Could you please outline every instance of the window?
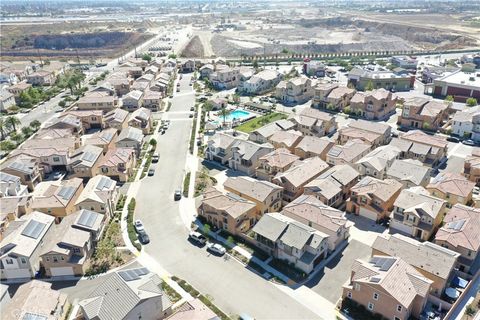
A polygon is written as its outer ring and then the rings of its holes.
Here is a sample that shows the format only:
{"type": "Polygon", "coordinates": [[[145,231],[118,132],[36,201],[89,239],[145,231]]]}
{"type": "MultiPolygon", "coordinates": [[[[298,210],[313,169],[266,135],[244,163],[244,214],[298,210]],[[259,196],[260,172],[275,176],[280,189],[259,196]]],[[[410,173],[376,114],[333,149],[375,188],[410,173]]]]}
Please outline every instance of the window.
{"type": "Polygon", "coordinates": [[[46,261],[49,262],[50,260],[50,258],[48,257],[46,257],[46,261]]]}
{"type": "Polygon", "coordinates": [[[22,264],[26,264],[27,262],[27,260],[23,257],[21,257],[21,262],[22,264]]]}
{"type": "Polygon", "coordinates": [[[9,264],[13,264],[13,259],[6,259],[6,263],[9,264]]]}
{"type": "Polygon", "coordinates": [[[56,162],[60,162],[60,158],[58,157],[53,157],[53,161],[56,162]]]}
{"type": "Polygon", "coordinates": [[[352,292],[349,291],[347,294],[347,297],[351,299],[352,297],[352,292]]]}
{"type": "Polygon", "coordinates": [[[373,295],[373,298],[374,300],[378,300],[379,296],[379,294],[375,292],[373,295]]]}
{"type": "Polygon", "coordinates": [[[402,306],[401,305],[397,305],[397,310],[398,312],[402,312],[402,306]]]}
{"type": "Polygon", "coordinates": [[[53,261],[54,263],[58,263],[58,259],[55,255],[53,258],[53,261]]]}
{"type": "Polygon", "coordinates": [[[395,316],[394,315],[394,320],[401,320],[399,317],[395,316]]]}
{"type": "Polygon", "coordinates": [[[374,308],[374,304],[370,302],[368,304],[368,308],[369,310],[373,310],[374,308]]]}
{"type": "Polygon", "coordinates": [[[361,289],[360,284],[356,283],[354,288],[356,291],[360,291],[360,287],[361,289]]]}

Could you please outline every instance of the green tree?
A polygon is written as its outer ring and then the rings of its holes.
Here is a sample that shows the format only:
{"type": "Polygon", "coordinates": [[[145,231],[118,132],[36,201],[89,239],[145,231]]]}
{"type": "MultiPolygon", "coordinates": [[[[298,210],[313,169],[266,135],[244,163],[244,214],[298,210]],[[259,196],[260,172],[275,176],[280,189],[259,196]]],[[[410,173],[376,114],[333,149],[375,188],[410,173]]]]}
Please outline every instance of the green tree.
{"type": "Polygon", "coordinates": [[[258,69],[259,65],[258,66],[258,62],[259,61],[255,60],[252,65],[254,69],[258,69]]]}
{"type": "Polygon", "coordinates": [[[468,98],[466,101],[466,105],[470,107],[476,106],[477,104],[477,99],[473,98],[468,98]]]}
{"type": "Polygon", "coordinates": [[[23,135],[16,132],[13,132],[10,136],[11,140],[15,141],[15,142],[17,145],[21,143],[23,140],[23,135]]]}
{"type": "Polygon", "coordinates": [[[223,118],[223,126],[225,126],[226,122],[226,117],[232,112],[226,108],[227,107],[223,105],[221,109],[220,113],[223,118]]]}
{"type": "Polygon", "coordinates": [[[146,53],[144,55],[143,53],[142,60],[144,60],[148,62],[150,62],[152,60],[152,56],[150,54],[146,53]]]}
{"type": "Polygon", "coordinates": [[[431,127],[429,123],[428,122],[424,122],[422,128],[425,130],[429,130],[431,127]]]}
{"type": "Polygon", "coordinates": [[[211,230],[211,229],[210,225],[206,224],[204,224],[202,229],[204,233],[204,234],[209,235],[209,234],[211,230]]]}
{"type": "Polygon", "coordinates": [[[229,247],[233,247],[235,244],[234,238],[232,236],[228,236],[227,240],[226,241],[226,242],[229,247]]]}
{"type": "Polygon", "coordinates": [[[177,57],[177,55],[173,53],[172,53],[168,55],[168,58],[171,59],[176,59],[177,57]]]}
{"type": "Polygon", "coordinates": [[[15,149],[16,147],[16,145],[11,141],[7,140],[0,142],[0,149],[3,151],[7,151],[7,152],[15,149]]]}
{"type": "Polygon", "coordinates": [[[31,129],[32,127],[34,131],[36,131],[41,127],[41,123],[37,120],[32,120],[34,121],[31,121],[29,125],[30,125],[31,129]]]}
{"type": "Polygon", "coordinates": [[[62,99],[59,103],[59,106],[63,108],[66,106],[66,102],[63,100],[62,99]]]}
{"type": "Polygon", "coordinates": [[[157,143],[156,139],[152,138],[151,140],[150,138],[149,144],[154,148],[156,147],[157,143]]]}
{"type": "Polygon", "coordinates": [[[365,91],[372,91],[374,89],[373,82],[371,81],[369,81],[366,86],[365,89],[365,91]]]}
{"type": "Polygon", "coordinates": [[[5,138],[6,133],[8,130],[8,126],[4,119],[5,118],[0,118],[0,130],[1,140],[4,140],[5,138]]]}
{"type": "Polygon", "coordinates": [[[21,124],[20,120],[16,117],[14,116],[11,116],[7,117],[5,121],[6,121],[8,127],[15,131],[17,130],[17,126],[21,124]]]}
{"type": "Polygon", "coordinates": [[[454,101],[454,97],[452,95],[448,95],[445,99],[446,102],[453,102],[454,101]]]}
{"type": "Polygon", "coordinates": [[[22,127],[21,131],[25,138],[27,138],[31,136],[33,132],[31,128],[29,127],[22,127]]]}
{"type": "Polygon", "coordinates": [[[346,106],[344,109],[344,113],[348,114],[352,113],[350,112],[352,111],[350,106],[346,106]]]}

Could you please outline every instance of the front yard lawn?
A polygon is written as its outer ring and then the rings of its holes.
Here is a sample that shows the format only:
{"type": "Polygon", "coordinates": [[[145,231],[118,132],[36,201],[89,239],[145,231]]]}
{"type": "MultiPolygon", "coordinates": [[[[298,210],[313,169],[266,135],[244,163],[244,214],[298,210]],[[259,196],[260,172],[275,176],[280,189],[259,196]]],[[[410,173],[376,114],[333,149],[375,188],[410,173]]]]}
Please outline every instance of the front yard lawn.
{"type": "Polygon", "coordinates": [[[281,113],[272,113],[267,115],[255,118],[246,122],[235,128],[237,130],[247,133],[249,133],[265,125],[273,122],[279,120],[285,119],[288,117],[287,114],[281,113]]]}

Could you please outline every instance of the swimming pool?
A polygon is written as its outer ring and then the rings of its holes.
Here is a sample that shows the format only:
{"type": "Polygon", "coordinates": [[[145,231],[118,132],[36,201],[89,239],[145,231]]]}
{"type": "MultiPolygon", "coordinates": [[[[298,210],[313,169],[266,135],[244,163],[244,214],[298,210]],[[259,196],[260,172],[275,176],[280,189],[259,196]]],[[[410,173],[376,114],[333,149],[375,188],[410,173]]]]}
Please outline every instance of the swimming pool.
{"type": "MultiPolygon", "coordinates": [[[[225,121],[230,122],[235,119],[236,120],[242,120],[254,116],[254,114],[244,110],[238,109],[237,109],[233,111],[225,117],[225,121]]],[[[223,117],[220,112],[219,115],[218,113],[219,120],[223,121],[223,117]]]]}

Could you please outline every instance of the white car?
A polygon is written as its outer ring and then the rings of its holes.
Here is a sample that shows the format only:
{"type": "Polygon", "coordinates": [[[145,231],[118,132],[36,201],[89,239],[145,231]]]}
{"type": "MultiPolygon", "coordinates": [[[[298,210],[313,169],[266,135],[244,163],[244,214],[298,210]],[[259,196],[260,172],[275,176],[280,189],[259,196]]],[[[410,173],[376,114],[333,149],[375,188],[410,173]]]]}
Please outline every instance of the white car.
{"type": "Polygon", "coordinates": [[[143,223],[139,220],[137,220],[139,219],[135,220],[134,225],[136,232],[138,233],[145,230],[143,223]]]}
{"type": "Polygon", "coordinates": [[[218,244],[210,243],[208,244],[207,245],[207,251],[209,251],[215,254],[222,255],[224,255],[226,252],[226,250],[222,245],[218,244]]]}
{"type": "Polygon", "coordinates": [[[189,234],[189,238],[203,245],[204,244],[207,242],[207,238],[203,235],[200,233],[195,231],[191,231],[189,234]]]}

